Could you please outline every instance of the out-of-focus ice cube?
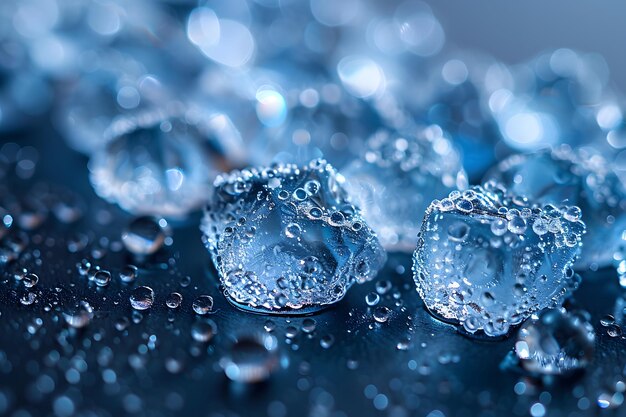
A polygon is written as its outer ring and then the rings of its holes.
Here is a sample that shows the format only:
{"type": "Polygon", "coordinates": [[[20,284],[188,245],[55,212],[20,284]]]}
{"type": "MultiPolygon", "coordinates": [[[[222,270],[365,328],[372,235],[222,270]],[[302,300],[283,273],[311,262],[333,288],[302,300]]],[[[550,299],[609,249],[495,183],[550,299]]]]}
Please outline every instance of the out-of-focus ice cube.
{"type": "Polygon", "coordinates": [[[363,216],[371,227],[376,231],[383,246],[390,250],[413,252],[423,215],[431,201],[445,196],[454,189],[464,189],[468,186],[465,172],[461,167],[460,154],[438,125],[414,129],[406,134],[385,130],[379,131],[368,140],[366,150],[361,158],[352,162],[342,172],[346,179],[346,188],[353,202],[362,209],[363,216]]]}
{"type": "Polygon", "coordinates": [[[216,179],[214,193],[207,207],[201,227],[205,244],[212,256],[227,298],[236,305],[259,312],[274,313],[306,313],[341,300],[352,284],[371,280],[384,263],[386,256],[375,235],[363,220],[358,209],[347,201],[341,181],[335,170],[323,160],[315,160],[306,165],[277,164],[266,168],[252,168],[220,176],[216,179]]]}
{"type": "Polygon", "coordinates": [[[575,287],[578,281],[571,267],[579,251],[585,226],[579,218],[570,216],[571,207],[557,208],[551,205],[538,206],[507,192],[503,187],[492,181],[482,186],[475,186],[463,192],[454,191],[446,198],[432,202],[425,215],[414,256],[414,277],[418,292],[428,308],[437,316],[460,323],[467,332],[474,333],[481,330],[488,336],[506,335],[510,326],[518,324],[535,311],[560,304],[569,290],[575,287]]]}
{"type": "Polygon", "coordinates": [[[94,153],[89,164],[92,185],[100,196],[134,214],[142,214],[179,217],[207,202],[213,180],[218,173],[244,164],[244,151],[242,142],[237,131],[223,113],[209,113],[196,109],[173,105],[166,111],[154,111],[118,120],[108,129],[109,137],[106,147],[94,153]]]}
{"type": "Polygon", "coordinates": [[[487,177],[501,182],[513,193],[527,197],[532,201],[542,204],[565,205],[577,206],[564,213],[567,218],[582,218],[589,229],[584,238],[584,247],[577,265],[583,267],[602,267],[620,259],[619,251],[624,250],[622,237],[626,227],[626,188],[613,171],[611,165],[599,154],[582,150],[574,151],[565,145],[553,150],[545,150],[526,155],[514,155],[502,161],[488,173],[487,177]]]}
{"type": "Polygon", "coordinates": [[[569,49],[561,49],[542,54],[530,61],[512,68],[514,83],[494,91],[489,99],[504,142],[510,147],[519,151],[533,151],[548,146],[555,146],[565,143],[575,146],[590,145],[606,145],[596,118],[597,110],[609,94],[607,90],[608,70],[606,63],[599,55],[579,53],[569,49]]]}

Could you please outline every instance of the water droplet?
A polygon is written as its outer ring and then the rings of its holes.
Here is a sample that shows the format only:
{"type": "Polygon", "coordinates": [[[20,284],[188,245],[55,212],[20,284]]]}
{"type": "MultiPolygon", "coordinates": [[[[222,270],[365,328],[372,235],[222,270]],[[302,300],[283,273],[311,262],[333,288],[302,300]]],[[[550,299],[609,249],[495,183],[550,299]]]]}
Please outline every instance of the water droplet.
{"type": "Polygon", "coordinates": [[[202,295],[195,299],[192,306],[195,313],[199,315],[205,315],[210,313],[213,309],[213,298],[208,295],[202,295]]]}
{"type": "Polygon", "coordinates": [[[391,312],[390,312],[389,308],[388,308],[384,306],[378,306],[374,311],[373,315],[376,322],[380,323],[384,323],[388,321],[391,312]]]}
{"type": "Polygon", "coordinates": [[[278,364],[277,347],[277,342],[276,338],[266,333],[258,334],[243,335],[237,338],[227,354],[220,360],[220,364],[228,378],[233,381],[243,383],[256,383],[264,381],[268,379],[278,364]]]}
{"type": "Polygon", "coordinates": [[[119,274],[119,277],[122,282],[127,283],[132,283],[136,278],[138,269],[136,266],[132,265],[127,265],[122,268],[122,269],[119,274]]]}
{"type": "Polygon", "coordinates": [[[325,349],[329,349],[334,343],[335,339],[333,335],[329,334],[322,336],[320,340],[320,346],[325,349]]]}
{"type": "Polygon", "coordinates": [[[110,272],[103,270],[98,270],[94,275],[93,280],[98,287],[103,287],[108,286],[110,282],[111,276],[110,272]]]}
{"type": "Polygon", "coordinates": [[[133,290],[131,294],[129,299],[132,307],[136,310],[146,310],[152,307],[154,300],[154,292],[151,287],[143,286],[139,286],[133,290]]]}
{"type": "Polygon", "coordinates": [[[206,320],[198,321],[193,324],[191,330],[191,334],[193,339],[198,342],[204,343],[208,342],[213,338],[217,331],[217,326],[214,321],[208,319],[206,320]]]}
{"type": "Polygon", "coordinates": [[[25,287],[27,288],[31,288],[35,286],[38,283],[39,279],[37,275],[33,273],[28,273],[23,276],[22,281],[25,287]]]}
{"type": "Polygon", "coordinates": [[[63,317],[66,323],[70,326],[76,328],[82,328],[88,325],[93,317],[93,310],[89,303],[81,300],[75,305],[63,312],[63,317]]]}
{"type": "Polygon", "coordinates": [[[127,250],[136,255],[143,256],[153,254],[161,248],[165,239],[165,234],[163,229],[160,225],[158,220],[152,217],[144,216],[134,219],[124,231],[122,235],[122,241],[127,250]]]}
{"type": "Polygon", "coordinates": [[[173,292],[168,295],[168,296],[166,300],[166,304],[168,308],[172,309],[176,309],[177,308],[181,305],[182,301],[182,295],[177,292],[173,292]]]}
{"type": "Polygon", "coordinates": [[[314,332],[316,328],[316,324],[317,324],[315,320],[310,318],[307,318],[303,320],[301,328],[303,332],[309,334],[314,332]]]}
{"type": "Polygon", "coordinates": [[[365,299],[368,306],[374,306],[378,304],[380,300],[380,296],[375,292],[371,292],[366,295],[365,299]]]}

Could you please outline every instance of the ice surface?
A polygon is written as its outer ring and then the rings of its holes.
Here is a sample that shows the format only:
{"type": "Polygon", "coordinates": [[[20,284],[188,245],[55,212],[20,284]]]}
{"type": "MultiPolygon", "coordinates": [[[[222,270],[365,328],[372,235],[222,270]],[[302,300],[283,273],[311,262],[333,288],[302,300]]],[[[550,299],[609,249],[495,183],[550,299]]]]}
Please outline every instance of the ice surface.
{"type": "Polygon", "coordinates": [[[366,150],[361,158],[352,162],[342,172],[346,179],[346,188],[353,202],[362,209],[363,216],[371,227],[376,231],[383,246],[388,249],[413,252],[423,215],[432,200],[444,197],[454,189],[465,189],[467,185],[466,175],[462,168],[459,153],[438,125],[427,126],[402,134],[386,130],[379,131],[368,140],[366,150]]]}
{"type": "Polygon", "coordinates": [[[546,150],[527,155],[514,155],[504,160],[488,173],[487,177],[498,180],[516,194],[528,197],[531,201],[558,206],[563,204],[574,205],[581,209],[583,219],[588,228],[584,241],[584,246],[577,266],[606,266],[619,258],[618,251],[624,250],[622,237],[626,226],[626,189],[623,183],[618,179],[609,163],[600,155],[583,150],[573,151],[569,147],[563,146],[550,151],[546,150]]]}
{"type": "Polygon", "coordinates": [[[214,193],[207,207],[201,228],[204,234],[203,239],[212,256],[227,297],[236,304],[261,312],[291,313],[308,312],[340,300],[353,283],[371,280],[384,263],[386,256],[375,235],[361,217],[359,209],[348,202],[339,176],[331,165],[322,160],[315,160],[306,165],[277,164],[266,168],[253,168],[222,175],[216,179],[214,193]]]}
{"type": "Polygon", "coordinates": [[[510,194],[493,181],[482,186],[475,186],[463,192],[453,191],[447,198],[433,201],[426,213],[414,255],[414,277],[418,292],[428,308],[438,316],[462,324],[466,332],[474,333],[480,329],[488,336],[499,336],[507,333],[511,325],[518,324],[535,311],[560,304],[569,290],[575,288],[578,278],[570,268],[581,248],[581,237],[585,229],[584,223],[576,218],[566,215],[568,208],[532,205],[526,200],[510,194]]]}

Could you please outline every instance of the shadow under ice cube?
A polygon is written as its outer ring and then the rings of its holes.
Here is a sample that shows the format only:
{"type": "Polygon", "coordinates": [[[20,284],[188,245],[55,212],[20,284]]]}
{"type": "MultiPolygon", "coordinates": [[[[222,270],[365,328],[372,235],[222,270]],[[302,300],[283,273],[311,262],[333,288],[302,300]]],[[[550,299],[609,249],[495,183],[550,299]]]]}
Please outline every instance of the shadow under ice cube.
{"type": "Polygon", "coordinates": [[[529,204],[527,200],[508,194],[500,185],[490,182],[482,186],[475,186],[463,192],[454,191],[446,198],[432,202],[425,215],[414,256],[414,277],[418,292],[429,310],[438,316],[461,324],[466,332],[473,333],[481,330],[488,336],[501,336],[507,334],[509,327],[520,323],[532,313],[547,307],[560,305],[568,291],[575,289],[578,279],[570,268],[579,251],[585,227],[582,221],[566,216],[567,207],[558,209],[551,205],[539,206],[529,204]]]}
{"type": "Polygon", "coordinates": [[[206,209],[202,225],[203,239],[217,269],[227,299],[240,307],[258,312],[295,314],[312,312],[340,300],[355,282],[364,282],[372,279],[384,263],[386,256],[375,235],[363,220],[358,209],[349,203],[336,171],[323,160],[315,160],[303,166],[289,164],[273,165],[267,168],[252,168],[220,176],[216,179],[214,193],[206,209]]]}

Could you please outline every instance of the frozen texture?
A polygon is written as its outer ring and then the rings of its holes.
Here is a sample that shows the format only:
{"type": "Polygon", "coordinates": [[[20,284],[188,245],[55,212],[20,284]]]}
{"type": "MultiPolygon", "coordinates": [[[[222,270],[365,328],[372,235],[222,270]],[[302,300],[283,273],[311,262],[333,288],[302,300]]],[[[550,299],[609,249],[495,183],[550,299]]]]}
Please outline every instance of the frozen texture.
{"type": "Polygon", "coordinates": [[[265,168],[252,168],[220,176],[216,179],[214,193],[207,207],[201,227],[205,244],[212,256],[227,298],[236,304],[259,312],[290,313],[308,312],[341,300],[352,284],[371,280],[383,265],[386,256],[375,235],[363,220],[358,209],[348,202],[339,177],[331,166],[322,160],[315,160],[306,165],[275,165],[265,168]]]}
{"type": "Polygon", "coordinates": [[[585,226],[581,219],[565,215],[568,208],[559,209],[550,205],[532,205],[526,200],[507,193],[504,188],[492,181],[482,186],[475,186],[463,192],[453,191],[447,198],[433,201],[426,213],[414,255],[414,276],[418,292],[428,308],[436,315],[461,324],[467,332],[474,333],[481,330],[488,336],[504,336],[511,326],[520,323],[535,311],[560,304],[569,290],[574,289],[579,279],[570,268],[580,249],[585,226]]]}

